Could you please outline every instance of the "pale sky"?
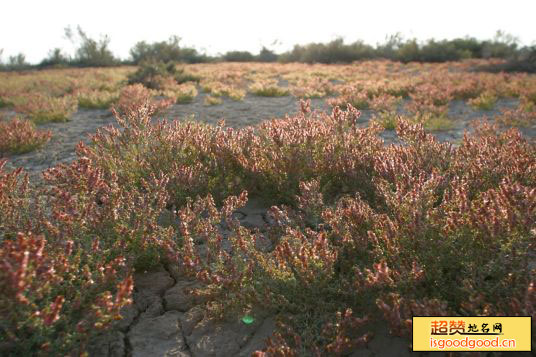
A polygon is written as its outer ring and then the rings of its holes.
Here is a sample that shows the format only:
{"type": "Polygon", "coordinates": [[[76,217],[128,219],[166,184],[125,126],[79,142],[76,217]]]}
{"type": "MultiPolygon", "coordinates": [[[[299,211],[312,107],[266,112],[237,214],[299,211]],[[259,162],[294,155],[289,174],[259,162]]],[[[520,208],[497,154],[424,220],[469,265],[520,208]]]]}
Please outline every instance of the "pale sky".
{"type": "Polygon", "coordinates": [[[312,42],[327,42],[341,36],[348,43],[360,39],[372,45],[383,41],[387,35],[401,32],[405,38],[430,39],[450,39],[467,35],[481,39],[491,39],[499,29],[518,37],[523,45],[536,45],[536,0],[451,0],[447,1],[421,0],[315,1],[271,0],[267,1],[223,0],[170,1],[156,0],[96,0],[88,1],[66,0],[2,0],[0,22],[0,49],[4,49],[3,58],[22,52],[30,63],[36,63],[43,59],[52,48],[59,47],[69,54],[74,53],[72,44],[64,38],[64,28],[70,24],[74,29],[78,24],[91,37],[98,39],[100,35],[108,34],[111,39],[110,48],[116,56],[125,59],[129,57],[129,50],[136,42],[144,40],[149,42],[166,40],[173,34],[182,38],[181,44],[193,47],[212,55],[232,50],[246,50],[256,54],[264,44],[278,53],[290,49],[295,44],[304,44],[312,42]],[[269,47],[276,40],[280,43],[276,46],[269,47]]]}

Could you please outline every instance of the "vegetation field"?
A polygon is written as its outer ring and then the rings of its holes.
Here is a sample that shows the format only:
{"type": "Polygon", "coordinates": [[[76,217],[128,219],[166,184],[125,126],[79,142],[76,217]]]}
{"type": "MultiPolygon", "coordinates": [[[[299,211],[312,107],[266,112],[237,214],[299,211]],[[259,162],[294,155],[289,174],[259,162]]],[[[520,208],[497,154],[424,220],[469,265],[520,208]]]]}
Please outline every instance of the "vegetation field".
{"type": "Polygon", "coordinates": [[[366,61],[349,64],[260,63],[144,64],[138,66],[10,72],[0,73],[0,325],[0,356],[52,355],[139,356],[147,355],[216,356],[348,356],[389,354],[394,345],[401,355],[409,355],[412,316],[530,316],[536,329],[536,74],[475,72],[481,66],[501,64],[500,60],[472,60],[436,63],[366,61]],[[274,112],[263,112],[271,102],[274,112]]]}

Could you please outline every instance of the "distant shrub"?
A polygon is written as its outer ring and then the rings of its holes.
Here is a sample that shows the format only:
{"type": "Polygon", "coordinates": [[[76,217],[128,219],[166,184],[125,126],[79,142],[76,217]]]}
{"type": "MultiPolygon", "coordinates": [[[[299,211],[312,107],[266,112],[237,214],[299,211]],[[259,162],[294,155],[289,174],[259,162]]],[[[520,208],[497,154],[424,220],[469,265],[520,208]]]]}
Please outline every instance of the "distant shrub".
{"type": "Polygon", "coordinates": [[[455,61],[470,58],[509,58],[518,53],[516,38],[499,30],[493,40],[481,41],[470,37],[439,41],[431,39],[423,43],[418,43],[416,39],[404,39],[400,33],[388,36],[384,43],[380,43],[373,47],[360,41],[345,45],[341,37],[328,43],[313,43],[305,45],[295,45],[293,49],[279,56],[279,60],[283,62],[328,63],[349,63],[354,61],[377,58],[389,59],[394,61],[409,62],[438,62],[455,61]]]}
{"type": "Polygon", "coordinates": [[[498,64],[489,65],[483,66],[477,68],[478,71],[483,71],[495,73],[502,72],[517,72],[536,73],[536,45],[531,47],[522,49],[514,56],[506,62],[498,64]]]}
{"type": "Polygon", "coordinates": [[[52,67],[64,67],[69,65],[71,60],[68,56],[63,54],[60,48],[55,48],[49,52],[48,57],[42,60],[38,66],[39,68],[52,67]]]}
{"type": "Polygon", "coordinates": [[[278,59],[278,55],[273,52],[273,51],[263,46],[259,54],[256,59],[260,62],[276,62],[278,59]]]}
{"type": "Polygon", "coordinates": [[[454,61],[459,60],[464,57],[464,53],[460,51],[450,42],[446,40],[440,41],[430,40],[420,48],[419,61],[426,62],[439,62],[454,61]]]}
{"type": "MultiPolygon", "coordinates": [[[[375,49],[375,53],[377,57],[393,60],[397,58],[397,51],[404,45],[403,38],[402,34],[398,33],[386,36],[384,43],[378,43],[375,49]]],[[[410,40],[409,43],[416,43],[416,40],[410,40]]]]}
{"type": "Polygon", "coordinates": [[[471,58],[482,58],[482,50],[484,46],[484,43],[472,37],[467,37],[463,38],[459,38],[451,40],[450,42],[458,52],[462,53],[471,58]]]}
{"type": "Polygon", "coordinates": [[[155,42],[150,44],[144,41],[137,42],[130,51],[131,58],[134,64],[140,64],[144,62],[165,62],[163,63],[174,62],[198,63],[207,61],[207,57],[198,53],[194,48],[184,48],[179,45],[181,39],[177,36],[171,36],[167,41],[155,42]]]}
{"type": "Polygon", "coordinates": [[[50,131],[44,131],[36,130],[35,126],[31,121],[15,118],[6,122],[0,121],[0,157],[3,154],[20,154],[30,152],[42,146],[48,142],[52,135],[50,131]]]}
{"type": "Polygon", "coordinates": [[[351,44],[345,44],[341,37],[326,44],[320,43],[312,43],[304,46],[296,45],[291,51],[281,55],[278,59],[283,62],[327,63],[347,63],[359,60],[374,58],[375,56],[374,49],[372,46],[365,44],[361,41],[357,41],[351,44]]]}
{"type": "Polygon", "coordinates": [[[255,61],[255,56],[249,52],[247,51],[231,51],[226,53],[222,56],[222,60],[229,62],[250,62],[255,61]]]}
{"type": "Polygon", "coordinates": [[[84,67],[98,67],[113,66],[119,64],[119,62],[114,56],[109,47],[110,40],[108,36],[105,36],[98,41],[91,38],[78,26],[77,29],[77,36],[75,35],[70,27],[65,29],[65,33],[66,37],[76,44],[78,44],[78,48],[76,50],[75,56],[71,64],[84,67]]]}
{"type": "Polygon", "coordinates": [[[505,32],[498,30],[492,40],[484,41],[482,45],[482,52],[481,54],[482,58],[510,58],[514,56],[518,47],[519,40],[514,36],[505,32]]]}
{"type": "Polygon", "coordinates": [[[421,57],[420,47],[415,39],[406,42],[400,45],[398,49],[396,57],[402,62],[406,63],[408,62],[419,61],[421,57]]]}
{"type": "Polygon", "coordinates": [[[166,63],[162,62],[145,62],[140,65],[137,71],[128,76],[128,84],[134,84],[139,83],[150,89],[165,89],[166,86],[185,83],[188,82],[200,82],[200,77],[187,72],[183,68],[177,69],[176,63],[170,62],[166,63]]]}
{"type": "MultiPolygon", "coordinates": [[[[27,61],[26,63],[26,58],[24,54],[20,53],[18,55],[10,56],[9,57],[7,63],[3,63],[0,58],[0,70],[7,71],[17,71],[29,69],[31,66],[27,61]]],[[[2,52],[1,50],[0,52],[0,56],[1,56],[2,52]]]]}

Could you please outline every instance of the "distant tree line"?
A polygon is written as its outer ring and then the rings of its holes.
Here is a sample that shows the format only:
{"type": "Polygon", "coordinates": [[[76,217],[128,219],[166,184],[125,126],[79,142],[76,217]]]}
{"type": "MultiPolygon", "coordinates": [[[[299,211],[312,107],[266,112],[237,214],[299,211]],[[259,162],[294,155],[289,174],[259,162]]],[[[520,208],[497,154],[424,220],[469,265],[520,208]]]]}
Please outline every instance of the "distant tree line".
{"type": "Polygon", "coordinates": [[[58,48],[52,49],[47,57],[34,67],[28,64],[23,54],[9,57],[6,62],[2,61],[0,49],[0,70],[22,70],[31,68],[66,67],[100,67],[130,64],[179,62],[184,63],[196,63],[226,61],[231,62],[282,62],[323,63],[327,64],[338,63],[349,63],[360,60],[383,59],[404,62],[443,62],[474,58],[497,58],[508,59],[510,65],[499,70],[511,70],[536,71],[535,55],[536,47],[520,47],[518,39],[499,30],[492,40],[479,40],[469,37],[437,41],[433,39],[420,43],[415,39],[405,39],[399,34],[389,36],[383,43],[372,46],[360,40],[346,44],[341,37],[328,43],[312,43],[304,45],[295,45],[292,50],[279,55],[264,46],[257,56],[247,51],[230,51],[218,56],[209,56],[199,52],[194,48],[181,46],[179,37],[173,36],[167,41],[148,43],[144,41],[138,42],[131,48],[129,60],[121,60],[114,56],[109,47],[110,39],[107,35],[98,40],[92,39],[79,27],[74,32],[69,26],[65,31],[66,37],[74,43],[77,47],[73,57],[66,55],[58,48]]]}

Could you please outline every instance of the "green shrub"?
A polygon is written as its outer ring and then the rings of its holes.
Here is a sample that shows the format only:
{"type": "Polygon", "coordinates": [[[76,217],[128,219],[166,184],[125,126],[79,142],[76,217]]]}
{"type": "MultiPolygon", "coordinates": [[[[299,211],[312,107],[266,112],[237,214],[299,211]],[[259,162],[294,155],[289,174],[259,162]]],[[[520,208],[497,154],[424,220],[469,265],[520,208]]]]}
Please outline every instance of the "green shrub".
{"type": "Polygon", "coordinates": [[[249,52],[247,51],[229,51],[222,56],[222,60],[224,61],[231,62],[251,62],[255,60],[255,56],[249,52]]]}
{"type": "Polygon", "coordinates": [[[42,60],[38,66],[40,68],[52,67],[59,68],[68,66],[70,64],[71,60],[67,55],[63,54],[60,48],[56,48],[52,50],[49,53],[48,57],[42,60]]]}
{"type": "MultiPolygon", "coordinates": [[[[9,56],[8,61],[7,63],[2,63],[1,58],[0,59],[0,70],[9,71],[20,71],[29,69],[31,66],[30,64],[26,62],[26,58],[24,54],[20,53],[14,56],[9,56]]],[[[0,57],[2,53],[0,49],[0,57]]]]}
{"type": "Polygon", "coordinates": [[[139,83],[150,89],[165,89],[166,85],[182,84],[188,82],[200,82],[200,77],[186,71],[182,68],[177,69],[176,63],[171,62],[167,63],[159,62],[147,62],[141,64],[137,71],[132,73],[128,77],[128,84],[134,84],[139,83]]]}
{"type": "Polygon", "coordinates": [[[285,62],[325,63],[346,63],[375,57],[375,55],[373,47],[365,44],[361,41],[357,41],[351,44],[346,45],[341,37],[326,44],[318,43],[313,43],[303,46],[299,45],[295,45],[292,51],[283,54],[279,57],[280,61],[285,62]]]}
{"type": "Polygon", "coordinates": [[[70,27],[65,28],[65,36],[79,46],[76,50],[74,59],[72,60],[72,64],[84,67],[104,67],[117,65],[119,62],[114,56],[109,47],[110,40],[108,36],[105,36],[98,41],[91,38],[78,26],[77,29],[77,34],[75,35],[70,27]]]}
{"type": "Polygon", "coordinates": [[[273,51],[263,46],[259,54],[256,59],[260,62],[276,62],[278,59],[278,55],[273,52],[273,51]]]}
{"type": "Polygon", "coordinates": [[[163,63],[174,62],[198,63],[207,61],[207,57],[198,53],[196,49],[190,48],[180,47],[179,43],[181,39],[177,36],[173,36],[168,39],[168,41],[156,42],[149,44],[144,41],[137,42],[130,51],[133,63],[138,65],[147,62],[165,62],[163,63]]]}

